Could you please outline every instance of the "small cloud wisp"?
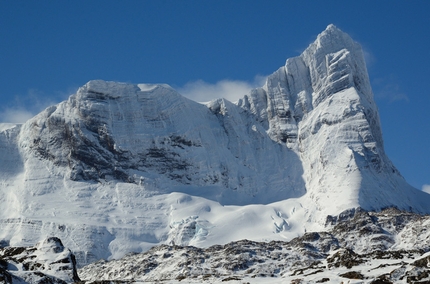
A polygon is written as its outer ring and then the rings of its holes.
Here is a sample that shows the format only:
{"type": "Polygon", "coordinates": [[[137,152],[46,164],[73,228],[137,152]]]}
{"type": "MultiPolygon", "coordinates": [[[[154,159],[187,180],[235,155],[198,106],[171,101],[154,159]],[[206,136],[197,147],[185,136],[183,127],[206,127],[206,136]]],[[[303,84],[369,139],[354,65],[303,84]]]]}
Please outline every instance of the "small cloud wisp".
{"type": "Polygon", "coordinates": [[[387,100],[391,103],[394,102],[400,101],[409,102],[409,98],[401,89],[400,84],[396,82],[397,80],[392,76],[391,76],[387,78],[382,78],[376,79],[373,81],[374,89],[374,93],[377,98],[387,100]]]}
{"type": "Polygon", "coordinates": [[[36,115],[49,106],[57,104],[56,100],[62,99],[66,96],[63,94],[57,98],[47,96],[42,92],[32,89],[30,89],[26,95],[22,96],[16,96],[14,100],[10,102],[6,105],[0,107],[0,123],[15,123],[17,124],[24,123],[28,120],[36,115]]]}
{"type": "Polygon", "coordinates": [[[7,108],[0,111],[0,121],[3,123],[16,123],[20,124],[25,122],[31,118],[36,114],[24,108],[19,108],[13,107],[11,108],[7,108]]]}
{"type": "Polygon", "coordinates": [[[234,102],[243,97],[244,95],[249,94],[252,89],[263,86],[267,77],[265,76],[256,76],[253,82],[242,81],[238,80],[227,80],[227,79],[219,81],[213,84],[212,83],[208,83],[202,80],[193,81],[186,84],[182,87],[177,88],[178,92],[184,96],[188,98],[197,102],[207,102],[219,98],[224,98],[230,101],[234,102]]]}

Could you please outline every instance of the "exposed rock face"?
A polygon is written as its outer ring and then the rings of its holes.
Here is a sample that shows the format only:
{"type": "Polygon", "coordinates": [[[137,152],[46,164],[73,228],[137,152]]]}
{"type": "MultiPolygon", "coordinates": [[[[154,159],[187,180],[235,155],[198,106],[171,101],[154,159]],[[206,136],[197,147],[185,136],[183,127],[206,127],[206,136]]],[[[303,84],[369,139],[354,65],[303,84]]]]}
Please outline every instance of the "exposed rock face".
{"type": "MultiPolygon", "coordinates": [[[[327,223],[327,215],[336,216],[345,211],[356,214],[355,208],[378,210],[390,207],[421,213],[430,213],[430,196],[409,186],[385,155],[379,119],[360,46],[331,24],[299,57],[288,59],[285,65],[269,76],[265,85],[252,91],[236,104],[220,98],[204,105],[188,100],[167,85],[133,84],[99,81],[90,81],[64,102],[48,108],[21,126],[0,126],[0,240],[5,240],[14,246],[29,246],[49,235],[59,236],[76,254],[78,265],[84,265],[99,259],[118,258],[129,252],[145,251],[157,244],[170,243],[205,247],[246,238],[254,240],[289,240],[310,231],[322,231],[327,223]]],[[[389,247],[394,241],[377,226],[369,222],[365,230],[380,234],[376,247],[389,247]]],[[[423,239],[404,227],[404,234],[419,243],[423,239]]],[[[361,214],[356,217],[368,221],[375,217],[361,214]]],[[[349,247],[347,237],[341,245],[349,247]]],[[[339,219],[330,219],[335,224],[339,219]]]]}
{"type": "Polygon", "coordinates": [[[42,283],[70,283],[80,281],[77,274],[75,257],[70,250],[64,247],[60,239],[53,237],[49,237],[33,247],[11,247],[7,246],[0,249],[0,280],[3,283],[27,283],[31,284],[42,283]]]}

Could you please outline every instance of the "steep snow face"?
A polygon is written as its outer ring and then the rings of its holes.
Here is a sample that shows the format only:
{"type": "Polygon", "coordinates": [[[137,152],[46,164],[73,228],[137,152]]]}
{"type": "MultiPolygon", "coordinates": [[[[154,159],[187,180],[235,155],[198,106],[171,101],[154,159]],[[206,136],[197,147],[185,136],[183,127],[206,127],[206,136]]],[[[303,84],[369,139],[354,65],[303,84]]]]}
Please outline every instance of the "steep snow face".
{"type": "Polygon", "coordinates": [[[361,47],[348,36],[333,25],[329,25],[301,55],[287,60],[286,64],[268,78],[264,87],[255,90],[238,102],[238,105],[254,114],[273,140],[296,151],[300,157],[306,183],[307,195],[317,212],[328,214],[335,214],[348,208],[361,207],[370,210],[378,209],[395,205],[400,208],[410,210],[410,201],[415,205],[411,206],[418,212],[427,212],[428,196],[409,187],[384,153],[382,135],[377,108],[374,102],[361,47]]]}
{"type": "Polygon", "coordinates": [[[243,239],[262,240],[288,240],[311,230],[322,230],[327,215],[336,215],[348,208],[378,209],[393,206],[403,209],[429,213],[430,196],[409,186],[394,167],[384,153],[380,124],[360,46],[331,24],[299,57],[288,59],[285,65],[272,74],[262,88],[255,89],[236,104],[220,98],[204,105],[188,100],[167,85],[141,84],[137,85],[91,80],[66,101],[47,109],[21,126],[0,126],[0,167],[1,203],[0,238],[9,241],[11,245],[31,245],[50,234],[59,237],[75,254],[80,266],[100,258],[119,257],[130,251],[144,251],[159,243],[189,244],[203,246],[243,239]]]}
{"type": "Polygon", "coordinates": [[[20,132],[21,125],[4,124],[0,124],[0,202],[2,210],[0,210],[0,218],[10,218],[17,217],[17,211],[19,211],[21,207],[22,201],[17,198],[12,189],[19,187],[22,182],[22,174],[24,170],[24,163],[19,151],[17,140],[20,132]]]}
{"type": "MultiPolygon", "coordinates": [[[[41,159],[66,172],[66,177],[76,181],[107,181],[114,180],[141,185],[146,188],[162,192],[183,191],[217,200],[224,204],[266,203],[303,195],[305,191],[300,162],[296,153],[274,143],[250,115],[228,101],[216,100],[207,107],[184,98],[167,85],[134,85],[92,80],[67,101],[46,110],[23,125],[20,137],[20,148],[29,168],[37,166],[41,159]]],[[[41,176],[40,170],[25,171],[27,179],[33,179],[32,175],[41,176]]]]}
{"type": "Polygon", "coordinates": [[[17,138],[20,131],[21,125],[5,124],[0,124],[0,160],[2,161],[0,164],[0,180],[4,180],[21,172],[22,172],[23,165],[21,157],[19,153],[17,142],[17,138]]]}

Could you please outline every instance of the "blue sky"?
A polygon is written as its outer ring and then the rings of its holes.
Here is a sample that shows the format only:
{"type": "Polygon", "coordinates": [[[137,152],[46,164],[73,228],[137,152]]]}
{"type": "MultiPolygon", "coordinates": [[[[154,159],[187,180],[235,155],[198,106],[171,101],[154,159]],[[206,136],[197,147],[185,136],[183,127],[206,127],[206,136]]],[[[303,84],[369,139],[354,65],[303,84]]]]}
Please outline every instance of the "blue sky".
{"type": "MultiPolygon", "coordinates": [[[[300,54],[328,24],[333,23],[363,45],[376,102],[379,107],[386,152],[408,182],[420,189],[430,182],[430,16],[430,1],[266,1],[216,0],[182,1],[178,0],[136,1],[81,1],[12,1],[0,0],[0,122],[19,122],[33,115],[47,106],[64,100],[80,86],[93,79],[100,79],[136,83],[167,83],[190,96],[201,90],[212,96],[239,94],[261,84],[261,80],[284,64],[286,59],[300,54]]],[[[201,101],[208,98],[196,97],[201,101]]]]}

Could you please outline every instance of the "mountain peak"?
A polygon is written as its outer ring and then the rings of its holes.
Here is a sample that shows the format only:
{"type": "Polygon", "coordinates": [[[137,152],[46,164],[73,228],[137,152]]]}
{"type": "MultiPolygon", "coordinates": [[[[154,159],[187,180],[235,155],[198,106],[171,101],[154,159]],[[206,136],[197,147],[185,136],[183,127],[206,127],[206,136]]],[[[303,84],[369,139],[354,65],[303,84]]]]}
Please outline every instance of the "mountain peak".
{"type": "Polygon", "coordinates": [[[359,207],[365,210],[376,210],[391,207],[429,214],[430,195],[417,190],[406,183],[384,152],[379,118],[360,45],[333,25],[329,25],[301,55],[290,59],[269,77],[263,87],[254,89],[236,104],[221,99],[205,105],[188,100],[167,85],[151,84],[129,84],[96,80],[88,82],[66,101],[47,109],[21,126],[0,131],[0,169],[2,200],[0,211],[1,238],[16,246],[28,241],[36,242],[46,234],[62,238],[65,246],[77,251],[77,261],[83,264],[100,258],[117,257],[127,252],[145,250],[157,243],[189,244],[203,246],[247,238],[255,240],[287,239],[326,224],[327,215],[337,216],[342,211],[359,207]]]}
{"type": "Polygon", "coordinates": [[[322,33],[336,33],[344,35],[345,33],[336,26],[333,24],[329,24],[326,28],[322,33]]]}
{"type": "Polygon", "coordinates": [[[331,23],[326,29],[317,36],[316,43],[321,47],[328,46],[326,47],[331,48],[331,52],[335,52],[341,49],[347,48],[348,50],[355,49],[358,44],[346,33],[341,30],[331,23]]]}

